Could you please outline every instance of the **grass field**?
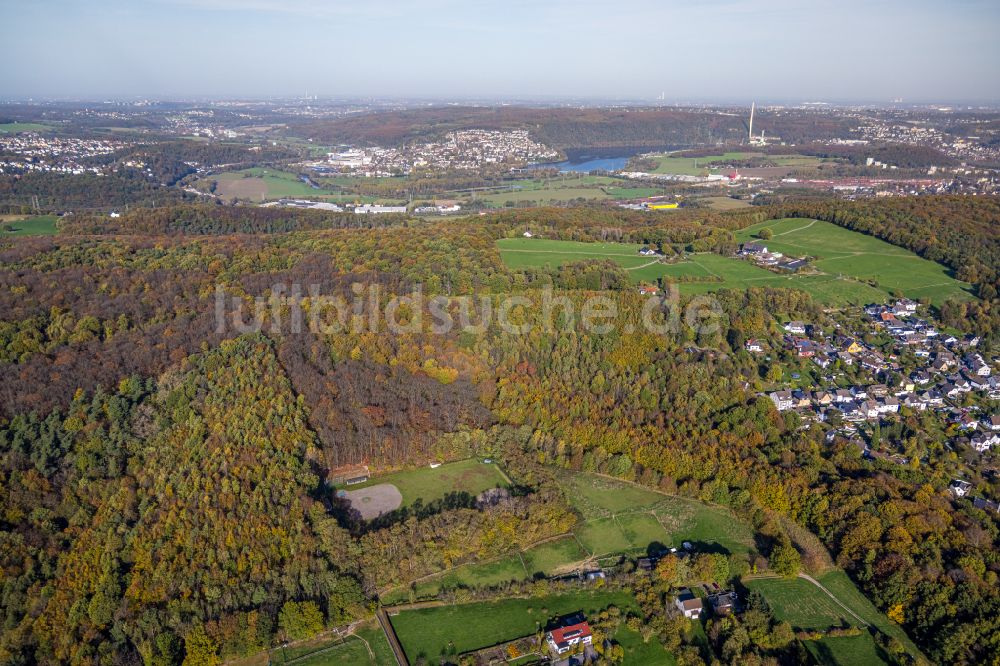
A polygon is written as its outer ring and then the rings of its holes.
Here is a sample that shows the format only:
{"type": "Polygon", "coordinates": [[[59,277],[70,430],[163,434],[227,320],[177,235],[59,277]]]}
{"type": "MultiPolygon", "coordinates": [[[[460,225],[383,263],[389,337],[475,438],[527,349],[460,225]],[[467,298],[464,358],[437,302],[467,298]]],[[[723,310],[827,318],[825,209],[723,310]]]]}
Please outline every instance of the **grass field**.
{"type": "Polygon", "coordinates": [[[768,248],[793,256],[816,256],[815,267],[830,276],[845,276],[856,279],[876,281],[881,289],[888,292],[898,291],[913,299],[928,298],[937,305],[949,298],[970,298],[969,285],[952,278],[944,266],[922,258],[910,251],[893,245],[876,238],[823,221],[790,218],[770,221],[751,226],[737,233],[737,240],[744,241],[755,239],[762,228],[770,228],[774,236],[766,242],[768,248]]]}
{"type": "Polygon", "coordinates": [[[510,485],[496,464],[484,464],[475,458],[441,465],[437,468],[423,467],[411,470],[406,470],[374,478],[365,483],[351,485],[350,489],[355,490],[383,483],[391,483],[398,488],[402,496],[402,507],[411,506],[418,498],[425,504],[444,497],[447,493],[464,491],[476,495],[490,488],[510,485]]]}
{"type": "Polygon", "coordinates": [[[564,475],[559,479],[567,495],[585,520],[575,533],[584,547],[594,555],[619,552],[643,552],[654,542],[670,547],[679,547],[685,540],[699,544],[702,548],[747,553],[753,545],[753,534],[751,528],[724,508],[711,506],[695,500],[660,493],[605,477],[581,473],[564,475]]]}
{"type": "MultiPolygon", "coordinates": [[[[866,629],[863,623],[868,623],[884,633],[899,639],[911,654],[920,656],[919,650],[902,630],[874,607],[842,570],[836,569],[817,576],[817,580],[836,597],[839,602],[850,609],[851,614],[818,587],[803,579],[757,579],[744,581],[749,590],[760,590],[778,619],[788,621],[795,629],[820,630],[847,625],[866,629]]],[[[820,641],[805,641],[806,647],[824,664],[879,664],[887,661],[867,631],[860,636],[852,637],[824,638],[820,641]]]]}
{"type": "Polygon", "coordinates": [[[338,638],[326,638],[307,641],[288,648],[278,648],[270,651],[268,663],[278,666],[285,664],[295,664],[295,666],[348,666],[363,665],[378,666],[395,663],[394,655],[386,637],[379,624],[373,620],[361,626],[351,635],[342,640],[338,638]]]}
{"type": "Polygon", "coordinates": [[[0,123],[0,134],[7,134],[23,132],[44,132],[52,129],[52,127],[48,125],[36,123],[17,123],[0,123]]]}
{"type": "Polygon", "coordinates": [[[778,620],[788,621],[796,630],[824,630],[846,624],[859,627],[859,622],[837,603],[809,581],[799,578],[766,578],[746,581],[747,589],[759,591],[764,596],[778,620]]]}
{"type": "Polygon", "coordinates": [[[724,196],[717,196],[715,197],[708,197],[698,198],[696,201],[706,204],[710,208],[717,210],[731,210],[748,208],[752,205],[747,201],[724,196]]]}
{"type": "Polygon", "coordinates": [[[4,219],[0,226],[0,237],[26,236],[45,235],[52,235],[57,233],[57,216],[49,215],[40,216],[29,217],[22,219],[4,219]],[[7,226],[14,230],[8,231],[7,226]]]}
{"type": "Polygon", "coordinates": [[[551,575],[560,572],[560,569],[572,563],[580,562],[586,558],[587,554],[581,547],[576,538],[569,536],[562,539],[546,543],[526,551],[522,555],[527,572],[531,577],[536,574],[551,575]]]}
{"type": "Polygon", "coordinates": [[[588,615],[594,615],[610,605],[638,612],[637,604],[631,595],[620,591],[581,591],[576,593],[529,599],[516,599],[408,610],[391,617],[391,622],[410,662],[415,663],[422,657],[430,663],[436,663],[439,655],[456,654],[486,647],[528,635],[546,627],[548,622],[560,616],[580,611],[588,615]]]}
{"type": "Polygon", "coordinates": [[[611,243],[593,243],[532,238],[508,238],[497,241],[501,257],[507,267],[516,270],[521,268],[550,266],[556,267],[569,263],[597,259],[610,259],[624,268],[635,282],[650,281],[666,273],[665,266],[653,258],[638,255],[641,244],[611,243]]]}
{"type": "MultiPolygon", "coordinates": [[[[707,505],[696,500],[667,495],[620,481],[586,473],[562,472],[558,481],[582,519],[571,536],[542,544],[497,561],[463,565],[417,582],[413,589],[418,600],[434,597],[443,589],[493,586],[510,581],[525,580],[539,573],[553,575],[574,568],[582,562],[620,554],[644,555],[651,544],[679,548],[684,541],[690,541],[705,549],[736,553],[747,553],[753,545],[753,530],[724,508],[707,505]]],[[[409,589],[405,587],[387,591],[382,597],[383,604],[400,603],[409,599],[409,589]]]]}
{"type": "Polygon", "coordinates": [[[892,663],[887,655],[875,642],[872,636],[868,632],[857,636],[829,637],[816,641],[802,641],[806,648],[818,663],[827,666],[846,666],[887,664],[892,663]]]}
{"type": "Polygon", "coordinates": [[[886,634],[894,637],[901,641],[911,653],[918,654],[918,649],[902,629],[891,621],[873,605],[869,599],[862,593],[843,570],[833,570],[817,577],[817,580],[840,600],[847,605],[860,617],[886,634]]]}
{"type": "Polygon", "coordinates": [[[322,190],[317,190],[301,180],[297,175],[272,169],[254,168],[240,171],[220,173],[209,177],[217,182],[216,194],[225,198],[233,197],[258,201],[288,197],[314,197],[326,193],[322,190]]]}
{"type": "Polygon", "coordinates": [[[731,161],[737,161],[755,158],[764,158],[773,163],[778,167],[806,168],[820,164],[823,160],[819,158],[802,155],[765,155],[761,153],[749,152],[727,152],[722,154],[699,157],[683,157],[668,155],[654,155],[649,157],[659,162],[653,173],[682,175],[703,176],[712,173],[719,173],[719,169],[709,169],[705,166],[711,162],[726,160],[731,161]]]}
{"type": "Polygon", "coordinates": [[[708,253],[692,254],[674,263],[665,264],[638,255],[639,244],[592,243],[531,238],[500,239],[497,243],[501,257],[507,267],[515,270],[528,267],[556,266],[588,259],[611,259],[624,268],[634,282],[650,282],[662,278],[677,280],[682,294],[695,295],[726,289],[745,289],[750,287],[795,288],[808,292],[821,303],[834,306],[857,305],[888,300],[896,290],[912,298],[928,297],[935,305],[950,297],[971,298],[968,285],[952,278],[943,266],[921,258],[909,251],[868,236],[820,221],[787,219],[768,222],[740,231],[737,235],[740,241],[751,240],[765,226],[773,229],[774,236],[766,245],[790,255],[818,257],[811,273],[787,275],[772,272],[744,260],[708,253]]]}

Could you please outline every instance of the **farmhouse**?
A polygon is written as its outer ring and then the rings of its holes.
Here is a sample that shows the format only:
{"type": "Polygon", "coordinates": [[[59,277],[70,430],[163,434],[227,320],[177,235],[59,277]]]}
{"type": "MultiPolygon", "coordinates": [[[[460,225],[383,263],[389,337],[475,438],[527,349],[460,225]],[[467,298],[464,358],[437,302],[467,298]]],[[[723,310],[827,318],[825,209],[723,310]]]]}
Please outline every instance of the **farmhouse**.
{"type": "Polygon", "coordinates": [[[558,628],[551,631],[547,634],[547,641],[550,648],[559,655],[565,654],[578,645],[589,645],[592,641],[592,632],[587,621],[582,621],[574,624],[558,628]]]}
{"type": "Polygon", "coordinates": [[[745,255],[766,254],[768,250],[767,246],[761,243],[755,242],[747,242],[749,243],[744,243],[740,249],[740,253],[745,255]]]}
{"type": "Polygon", "coordinates": [[[703,608],[702,600],[694,595],[689,589],[682,589],[679,593],[675,600],[675,605],[682,613],[686,618],[693,619],[699,618],[702,612],[703,608]]]}
{"type": "Polygon", "coordinates": [[[658,254],[656,250],[647,246],[643,246],[639,251],[640,256],[655,256],[658,254]]]}

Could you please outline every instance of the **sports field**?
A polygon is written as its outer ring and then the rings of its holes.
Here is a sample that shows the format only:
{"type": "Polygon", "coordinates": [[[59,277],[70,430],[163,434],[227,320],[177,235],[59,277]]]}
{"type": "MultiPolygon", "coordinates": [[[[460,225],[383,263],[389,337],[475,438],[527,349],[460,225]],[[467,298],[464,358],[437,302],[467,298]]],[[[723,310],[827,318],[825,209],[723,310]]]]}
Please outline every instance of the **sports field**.
{"type": "Polygon", "coordinates": [[[30,217],[18,216],[3,216],[0,220],[0,237],[47,235],[57,234],[57,217],[52,215],[30,217]]]}
{"type": "Polygon", "coordinates": [[[382,484],[391,484],[398,489],[402,497],[402,507],[410,506],[419,499],[425,504],[441,498],[451,492],[467,492],[472,495],[477,495],[485,490],[499,486],[507,487],[510,483],[495,463],[485,464],[475,458],[441,465],[437,468],[423,467],[397,472],[371,479],[367,483],[351,485],[348,490],[352,492],[382,484]]]}
{"type": "Polygon", "coordinates": [[[815,268],[830,276],[842,276],[860,280],[877,282],[880,289],[889,293],[898,291],[912,299],[927,298],[937,305],[949,298],[971,298],[969,285],[953,278],[944,266],[922,258],[910,251],[870,236],[823,221],[794,218],[788,218],[761,223],[739,231],[736,235],[741,242],[757,239],[757,234],[766,227],[772,231],[772,238],[763,242],[771,249],[793,256],[816,256],[815,268]]]}
{"type": "Polygon", "coordinates": [[[587,615],[594,615],[612,604],[623,610],[638,612],[637,602],[630,594],[620,591],[587,590],[568,594],[528,599],[514,599],[406,610],[390,618],[393,626],[410,662],[417,663],[420,658],[435,664],[441,656],[457,654],[494,645],[528,635],[545,628],[550,621],[561,616],[581,611],[587,615]]]}

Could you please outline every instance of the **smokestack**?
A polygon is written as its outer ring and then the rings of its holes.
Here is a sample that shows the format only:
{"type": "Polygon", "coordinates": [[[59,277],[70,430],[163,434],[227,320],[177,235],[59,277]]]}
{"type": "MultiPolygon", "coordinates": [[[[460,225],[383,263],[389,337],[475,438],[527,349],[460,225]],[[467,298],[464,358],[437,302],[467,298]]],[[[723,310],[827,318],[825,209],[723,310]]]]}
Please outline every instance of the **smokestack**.
{"type": "Polygon", "coordinates": [[[752,142],[753,138],[753,132],[752,128],[755,108],[755,102],[752,102],[750,118],[749,123],[748,140],[752,142]]]}

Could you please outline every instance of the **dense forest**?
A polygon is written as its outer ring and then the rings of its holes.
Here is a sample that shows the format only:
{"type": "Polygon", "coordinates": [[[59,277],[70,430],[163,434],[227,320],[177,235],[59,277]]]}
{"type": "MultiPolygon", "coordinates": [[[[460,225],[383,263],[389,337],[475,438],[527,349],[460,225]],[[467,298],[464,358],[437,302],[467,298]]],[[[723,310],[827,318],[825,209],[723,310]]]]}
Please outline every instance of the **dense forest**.
{"type": "MultiPolygon", "coordinates": [[[[920,199],[757,208],[730,214],[695,209],[660,215],[606,209],[536,209],[444,222],[216,206],[181,206],[132,211],[117,220],[74,215],[54,238],[7,238],[0,247],[0,546],[0,660],[5,663],[208,664],[258,651],[294,635],[286,619],[306,607],[328,627],[366,616],[385,585],[404,584],[451,565],[497,557],[571,529],[579,518],[551,478],[557,468],[598,472],[733,509],[760,534],[755,555],[766,564],[794,551],[806,565],[829,554],[937,663],[984,664],[1000,651],[998,518],[950,499],[947,455],[919,467],[873,464],[847,441],[825,442],[819,429],[803,430],[795,414],[779,413],[760,391],[777,362],[743,350],[749,337],[780,335],[779,324],[791,318],[833,325],[835,316],[802,292],[786,289],[719,291],[721,327],[702,332],[681,321],[672,335],[655,335],[638,325],[645,302],[620,268],[604,261],[549,269],[509,271],[500,259],[494,240],[531,228],[557,238],[652,243],[665,250],[733,248],[732,230],[768,217],[805,214],[864,231],[937,259],[977,284],[982,300],[941,309],[960,330],[985,330],[984,351],[995,349],[995,320],[980,315],[996,307],[997,202],[928,196],[920,199]],[[331,469],[350,462],[387,470],[473,455],[495,457],[515,480],[517,493],[497,505],[456,498],[367,524],[358,521],[324,482],[331,469]],[[517,321],[537,324],[528,335],[509,335],[496,328],[390,333],[384,325],[297,331],[270,325],[296,308],[329,324],[334,310],[308,292],[290,294],[294,282],[346,300],[373,286],[377,304],[419,285],[455,315],[467,297],[515,294],[527,299],[511,313],[517,321]],[[551,286],[577,310],[598,292],[615,304],[618,315],[610,332],[544,327],[542,297],[551,286]],[[260,333],[216,326],[216,294],[246,306],[280,282],[287,288],[267,303],[260,333]]],[[[942,450],[918,413],[905,413],[900,428],[918,446],[942,450]]],[[[745,621],[771,633],[780,629],[762,610],[745,621]]],[[[721,655],[735,653],[724,632],[709,637],[721,655]]],[[[798,663],[799,656],[783,648],[770,654],[782,663],[798,663]]],[[[657,592],[636,588],[641,603],[657,606],[657,592]]],[[[654,629],[665,642],[677,632],[655,622],[654,629]]],[[[658,325],[672,316],[666,308],[651,312],[658,325]]],[[[411,307],[402,317],[410,321],[428,313],[411,307]]]]}

